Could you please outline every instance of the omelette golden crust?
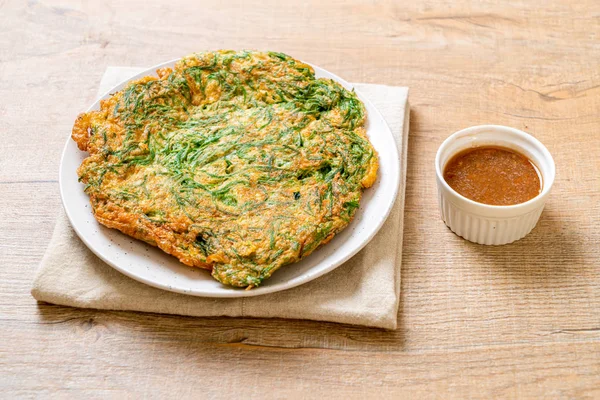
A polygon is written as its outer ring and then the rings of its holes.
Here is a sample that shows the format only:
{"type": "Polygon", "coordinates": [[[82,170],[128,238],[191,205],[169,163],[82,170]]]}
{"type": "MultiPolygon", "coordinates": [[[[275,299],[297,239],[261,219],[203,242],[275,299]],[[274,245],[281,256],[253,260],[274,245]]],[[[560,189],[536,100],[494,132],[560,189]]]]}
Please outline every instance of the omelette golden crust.
{"type": "Polygon", "coordinates": [[[185,264],[211,270],[214,278],[225,284],[241,287],[255,287],[281,266],[296,262],[327,242],[348,225],[358,207],[363,189],[375,183],[378,166],[377,156],[365,134],[365,108],[356,95],[332,80],[316,78],[311,67],[281,53],[219,51],[192,54],[177,62],[174,69],[164,68],[157,71],[158,78],[150,76],[135,81],[100,104],[100,110],[81,114],[74,124],[72,137],[80,149],[89,153],[77,171],[88,195],[96,218],[102,224],[160,248],[185,264]]]}

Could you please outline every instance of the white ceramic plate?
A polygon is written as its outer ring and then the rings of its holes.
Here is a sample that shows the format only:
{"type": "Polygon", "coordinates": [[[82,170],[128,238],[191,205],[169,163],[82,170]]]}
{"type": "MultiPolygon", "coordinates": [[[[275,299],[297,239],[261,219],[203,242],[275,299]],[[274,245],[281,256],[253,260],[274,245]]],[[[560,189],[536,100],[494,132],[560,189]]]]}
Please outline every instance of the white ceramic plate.
{"type": "MultiPolygon", "coordinates": [[[[143,242],[131,238],[115,230],[106,228],[98,223],[92,214],[88,196],[84,193],[82,184],[78,182],[76,170],[88,153],[80,152],[69,136],[61,160],[59,181],[62,200],[69,219],[78,236],[98,257],[125,275],[149,285],[170,291],[198,296],[213,297],[240,297],[255,296],[284,290],[303,284],[330,272],[361,250],[374,236],[384,223],[395,201],[399,184],[399,156],[392,133],[378,110],[362,94],[356,93],[365,105],[368,113],[367,124],[367,135],[378,153],[380,166],[376,183],[364,192],[360,205],[351,224],[329,243],[299,262],[283,267],[277,271],[259,287],[251,290],[238,289],[225,286],[213,279],[208,271],[186,266],[173,257],[143,242]]],[[[108,91],[101,99],[109,98],[110,94],[120,90],[130,81],[149,75],[154,75],[157,68],[172,66],[178,60],[172,60],[149,69],[136,75],[108,91]]],[[[353,89],[352,85],[324,69],[313,66],[317,77],[331,78],[348,89],[353,89]]],[[[99,99],[87,111],[99,108],[99,99]]]]}

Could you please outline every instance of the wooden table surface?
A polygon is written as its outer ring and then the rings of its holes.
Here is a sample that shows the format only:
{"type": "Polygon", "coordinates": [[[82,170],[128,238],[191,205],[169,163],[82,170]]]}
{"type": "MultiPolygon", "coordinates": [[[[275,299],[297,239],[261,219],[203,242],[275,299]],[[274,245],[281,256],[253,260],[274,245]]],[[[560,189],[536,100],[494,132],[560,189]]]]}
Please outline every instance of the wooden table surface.
{"type": "Polygon", "coordinates": [[[220,397],[348,397],[412,395],[416,398],[478,397],[517,398],[542,396],[554,398],[600,398],[600,5],[597,0],[525,1],[323,1],[204,1],[126,2],[27,1],[0,1],[0,314],[0,397],[220,397]],[[93,102],[99,80],[108,65],[148,66],[202,49],[250,48],[277,50],[324,67],[350,81],[409,86],[412,107],[410,131],[399,330],[393,331],[306,321],[184,317],[74,309],[35,303],[28,290],[51,235],[60,203],[57,180],[60,155],[76,115],[93,102]],[[558,177],[540,222],[528,237],[509,246],[488,247],[471,244],[450,233],[438,216],[433,163],[435,152],[444,138],[463,127],[489,123],[509,125],[530,132],[545,143],[555,158],[558,177]]]}

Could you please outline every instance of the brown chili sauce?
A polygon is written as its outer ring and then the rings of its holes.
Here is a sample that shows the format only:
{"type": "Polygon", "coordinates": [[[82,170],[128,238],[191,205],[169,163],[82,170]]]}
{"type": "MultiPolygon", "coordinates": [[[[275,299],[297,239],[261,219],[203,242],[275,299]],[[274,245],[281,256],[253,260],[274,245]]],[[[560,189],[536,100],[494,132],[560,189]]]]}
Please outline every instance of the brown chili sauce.
{"type": "Polygon", "coordinates": [[[446,182],[456,191],[465,197],[478,202],[490,205],[513,205],[525,202],[535,197],[540,193],[542,184],[536,167],[528,158],[510,149],[494,146],[482,146],[465,150],[453,156],[445,166],[443,175],[446,182]]]}

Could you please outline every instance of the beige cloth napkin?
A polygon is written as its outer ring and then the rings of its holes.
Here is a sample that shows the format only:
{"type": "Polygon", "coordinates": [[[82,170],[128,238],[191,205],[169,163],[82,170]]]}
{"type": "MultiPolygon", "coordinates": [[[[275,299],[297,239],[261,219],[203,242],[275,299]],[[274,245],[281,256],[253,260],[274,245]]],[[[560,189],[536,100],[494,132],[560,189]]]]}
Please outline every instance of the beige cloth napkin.
{"type": "MultiPolygon", "coordinates": [[[[196,316],[262,317],[317,320],[396,329],[400,290],[404,200],[406,173],[406,155],[409,113],[407,88],[368,84],[355,84],[356,89],[369,98],[384,116],[394,134],[401,157],[401,182],[397,201],[386,223],[370,243],[349,261],[328,274],[301,286],[280,292],[247,298],[226,299],[204,298],[174,293],[148,286],[123,275],[97,258],[77,237],[62,210],[50,242],[33,283],[32,294],[38,301],[76,307],[115,310],[127,310],[196,316]]],[[[100,95],[122,81],[143,70],[139,68],[109,67],[102,78],[99,90],[100,95]]]]}

